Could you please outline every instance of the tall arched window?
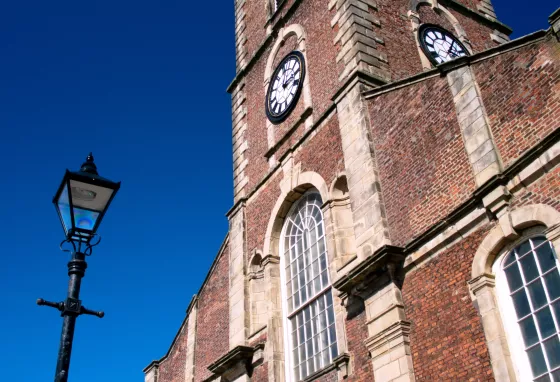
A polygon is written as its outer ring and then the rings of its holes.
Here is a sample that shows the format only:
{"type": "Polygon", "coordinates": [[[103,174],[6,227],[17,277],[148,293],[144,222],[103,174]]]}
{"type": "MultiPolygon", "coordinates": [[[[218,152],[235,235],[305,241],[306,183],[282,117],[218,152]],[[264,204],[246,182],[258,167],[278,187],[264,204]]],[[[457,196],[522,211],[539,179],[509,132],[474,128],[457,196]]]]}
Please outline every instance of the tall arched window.
{"type": "Polygon", "coordinates": [[[282,263],[283,304],[285,315],[286,372],[288,380],[300,381],[316,371],[330,364],[334,358],[338,355],[332,294],[328,266],[325,233],[321,208],[322,202],[318,192],[308,192],[292,208],[284,223],[280,245],[282,263]]]}
{"type": "Polygon", "coordinates": [[[543,236],[537,236],[523,242],[508,253],[496,265],[498,296],[505,328],[518,375],[520,381],[560,381],[560,277],[558,259],[550,242],[543,236]]]}

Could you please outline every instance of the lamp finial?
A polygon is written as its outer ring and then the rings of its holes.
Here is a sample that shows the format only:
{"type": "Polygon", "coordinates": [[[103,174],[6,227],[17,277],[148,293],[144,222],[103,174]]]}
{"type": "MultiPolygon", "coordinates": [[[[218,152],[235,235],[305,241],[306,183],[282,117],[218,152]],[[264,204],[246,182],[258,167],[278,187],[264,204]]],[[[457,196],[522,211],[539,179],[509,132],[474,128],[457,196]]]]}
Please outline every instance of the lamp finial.
{"type": "Polygon", "coordinates": [[[86,159],[86,160],[82,165],[80,171],[96,175],[98,175],[97,168],[94,162],[94,158],[92,153],[90,152],[86,159]]]}

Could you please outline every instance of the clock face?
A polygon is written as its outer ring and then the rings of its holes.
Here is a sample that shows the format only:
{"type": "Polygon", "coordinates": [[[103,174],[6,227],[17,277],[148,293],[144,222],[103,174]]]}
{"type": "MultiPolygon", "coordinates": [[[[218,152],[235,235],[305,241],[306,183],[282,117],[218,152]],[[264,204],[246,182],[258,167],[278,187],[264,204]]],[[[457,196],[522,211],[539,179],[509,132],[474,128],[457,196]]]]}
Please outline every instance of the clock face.
{"type": "Polygon", "coordinates": [[[468,52],[464,45],[452,34],[446,30],[437,26],[428,24],[425,24],[420,27],[419,34],[420,43],[423,50],[433,64],[436,65],[464,56],[468,56],[468,52]]]}
{"type": "Polygon", "coordinates": [[[267,116],[271,122],[277,124],[285,120],[295,106],[300,95],[303,84],[305,73],[305,61],[302,53],[297,51],[293,51],[286,56],[280,63],[272,75],[266,97],[266,112],[267,116]]]}

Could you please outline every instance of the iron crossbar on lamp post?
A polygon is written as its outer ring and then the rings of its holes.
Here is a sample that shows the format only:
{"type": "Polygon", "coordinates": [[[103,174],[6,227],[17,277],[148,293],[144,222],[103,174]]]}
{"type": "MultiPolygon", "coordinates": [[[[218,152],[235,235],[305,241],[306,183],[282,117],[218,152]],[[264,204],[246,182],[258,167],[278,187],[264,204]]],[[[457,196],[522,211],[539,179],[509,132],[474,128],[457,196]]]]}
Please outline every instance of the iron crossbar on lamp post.
{"type": "Polygon", "coordinates": [[[61,248],[66,243],[71,244],[71,249],[62,251],[71,252],[72,256],[68,264],[69,285],[66,300],[57,303],[39,299],[36,304],[53,307],[59,310],[63,319],[63,323],[54,382],[67,382],[69,369],[76,319],[81,314],[93,315],[102,318],[105,313],[90,310],[82,306],[79,296],[81,284],[81,280],[84,276],[87,265],[85,257],[92,254],[93,247],[100,243],[100,238],[96,232],[110,204],[120,187],[120,182],[114,182],[99,176],[92,153],[90,153],[79,171],[73,172],[67,170],[55,196],[53,201],[64,229],[66,238],[61,244],[61,248]]]}

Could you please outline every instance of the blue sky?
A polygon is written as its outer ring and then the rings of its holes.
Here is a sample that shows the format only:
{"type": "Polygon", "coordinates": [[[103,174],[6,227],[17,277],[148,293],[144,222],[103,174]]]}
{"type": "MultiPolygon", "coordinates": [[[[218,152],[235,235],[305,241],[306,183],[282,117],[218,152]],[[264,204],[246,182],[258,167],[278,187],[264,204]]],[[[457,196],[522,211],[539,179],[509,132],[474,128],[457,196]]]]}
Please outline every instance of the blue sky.
{"type": "MultiPolygon", "coordinates": [[[[123,184],[100,229],[103,240],[89,260],[81,296],[86,307],[107,312],[104,319],[84,315],[78,319],[70,373],[70,381],[143,381],[142,367],[165,354],[181,322],[192,294],[196,293],[228,229],[224,214],[232,205],[230,98],[225,89],[234,76],[233,0],[208,7],[209,3],[194,1],[112,1],[80,2],[63,0],[56,2],[24,0],[3,3],[0,9],[0,74],[0,172],[2,176],[0,233],[3,264],[0,268],[1,309],[2,319],[0,357],[4,362],[2,379],[17,382],[47,381],[53,378],[62,319],[54,309],[34,305],[38,297],[60,302],[66,296],[68,256],[57,249],[63,233],[51,201],[66,168],[77,169],[89,151],[93,151],[100,174],[123,184]]],[[[514,37],[547,27],[547,18],[555,8],[554,1],[537,1],[527,10],[527,2],[497,0],[493,2],[502,21],[515,29],[514,37]]]]}

